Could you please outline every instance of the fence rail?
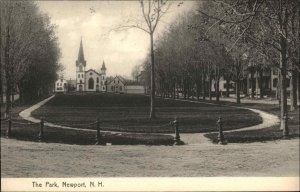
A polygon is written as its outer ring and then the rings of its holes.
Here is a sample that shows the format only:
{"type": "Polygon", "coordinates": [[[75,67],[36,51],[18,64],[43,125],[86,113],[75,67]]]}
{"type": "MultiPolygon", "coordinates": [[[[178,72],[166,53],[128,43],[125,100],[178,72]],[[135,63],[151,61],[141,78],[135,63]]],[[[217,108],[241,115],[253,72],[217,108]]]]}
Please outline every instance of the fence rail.
{"type": "MultiPolygon", "coordinates": [[[[39,142],[43,142],[44,140],[44,126],[46,121],[42,118],[39,122],[20,122],[20,120],[8,118],[4,119],[1,119],[1,123],[4,122],[8,122],[8,126],[6,132],[6,138],[11,138],[12,134],[12,126],[13,124],[22,125],[38,125],[39,123],[40,130],[39,128],[38,138],[37,138],[39,142]]],[[[96,125],[96,130],[95,145],[105,145],[105,143],[102,137],[100,132],[101,132],[100,126],[101,122],[98,118],[97,120],[91,123],[80,124],[76,124],[60,125],[63,126],[89,126],[96,125]]],[[[184,143],[180,140],[179,129],[179,124],[177,118],[174,119],[176,120],[163,124],[164,125],[150,126],[151,130],[154,128],[160,128],[169,126],[173,126],[175,132],[174,145],[180,145],[184,143]]],[[[101,127],[108,129],[112,127],[101,127]]]]}

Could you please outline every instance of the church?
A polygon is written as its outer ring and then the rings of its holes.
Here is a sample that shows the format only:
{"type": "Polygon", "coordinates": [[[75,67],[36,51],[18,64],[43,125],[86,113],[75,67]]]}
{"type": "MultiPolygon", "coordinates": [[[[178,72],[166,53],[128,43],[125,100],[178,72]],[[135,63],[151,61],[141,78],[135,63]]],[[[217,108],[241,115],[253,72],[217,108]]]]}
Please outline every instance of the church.
{"type": "Polygon", "coordinates": [[[86,70],[86,61],[84,57],[83,45],[81,40],[79,49],[78,58],[76,62],[76,91],[79,92],[106,92],[106,69],[105,62],[103,61],[101,69],[97,71],[93,69],[86,70]]]}

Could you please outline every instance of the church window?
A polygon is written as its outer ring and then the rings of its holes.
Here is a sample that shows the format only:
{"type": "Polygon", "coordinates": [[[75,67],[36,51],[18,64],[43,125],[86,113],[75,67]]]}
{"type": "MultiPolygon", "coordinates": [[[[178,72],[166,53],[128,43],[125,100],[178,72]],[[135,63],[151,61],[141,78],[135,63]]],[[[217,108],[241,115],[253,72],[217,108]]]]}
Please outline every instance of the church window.
{"type": "Polygon", "coordinates": [[[59,86],[59,83],[57,83],[57,86],[59,86]]]}
{"type": "Polygon", "coordinates": [[[80,74],[78,74],[78,78],[80,78],[80,74]]]}
{"type": "Polygon", "coordinates": [[[80,64],[79,69],[79,71],[82,72],[83,70],[83,68],[80,64]]]}
{"type": "Polygon", "coordinates": [[[93,78],[90,78],[88,82],[88,87],[89,89],[93,89],[94,87],[94,82],[93,78]]]}
{"type": "Polygon", "coordinates": [[[97,83],[99,83],[99,77],[97,77],[97,83]]]}
{"type": "Polygon", "coordinates": [[[82,80],[80,80],[80,85],[82,82],[82,80]]]}
{"type": "Polygon", "coordinates": [[[83,79],[83,75],[82,73],[82,77],[83,79]]]}
{"type": "Polygon", "coordinates": [[[103,82],[101,80],[101,85],[103,85],[103,82]]]}
{"type": "Polygon", "coordinates": [[[118,83],[119,85],[119,81],[118,79],[118,83]]]}
{"type": "Polygon", "coordinates": [[[90,72],[91,77],[92,76],[92,72],[90,72]]]}

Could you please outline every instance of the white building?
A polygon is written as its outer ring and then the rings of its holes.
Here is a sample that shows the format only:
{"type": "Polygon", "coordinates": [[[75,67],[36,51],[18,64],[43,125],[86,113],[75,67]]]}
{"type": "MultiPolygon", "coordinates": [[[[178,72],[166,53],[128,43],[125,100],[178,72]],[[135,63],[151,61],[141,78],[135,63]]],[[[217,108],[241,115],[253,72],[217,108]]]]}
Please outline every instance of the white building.
{"type": "Polygon", "coordinates": [[[78,58],[76,62],[76,91],[81,92],[105,92],[106,90],[106,69],[104,61],[103,60],[102,66],[99,72],[96,71],[92,69],[86,70],[86,60],[84,59],[84,55],[82,41],[81,39],[80,46],[78,56],[78,58]]]}
{"type": "Polygon", "coordinates": [[[58,93],[65,93],[67,90],[67,81],[65,79],[62,78],[58,79],[55,83],[55,92],[58,93]]]}

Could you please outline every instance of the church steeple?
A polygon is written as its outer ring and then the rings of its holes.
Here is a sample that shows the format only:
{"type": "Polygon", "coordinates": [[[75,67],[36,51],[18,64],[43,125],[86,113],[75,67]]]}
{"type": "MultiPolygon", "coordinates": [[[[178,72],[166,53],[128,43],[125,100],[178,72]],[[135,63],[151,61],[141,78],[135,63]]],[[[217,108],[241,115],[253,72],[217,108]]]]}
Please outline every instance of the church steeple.
{"type": "Polygon", "coordinates": [[[102,75],[103,74],[107,73],[106,72],[106,68],[104,60],[101,68],[102,75]]]}
{"type": "Polygon", "coordinates": [[[78,56],[78,58],[76,62],[76,66],[77,66],[81,63],[84,67],[86,66],[86,62],[84,58],[84,54],[83,49],[82,39],[81,39],[79,51],[78,56]]]}

